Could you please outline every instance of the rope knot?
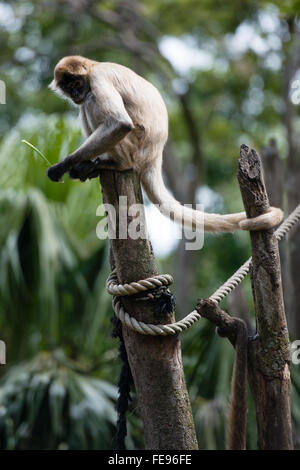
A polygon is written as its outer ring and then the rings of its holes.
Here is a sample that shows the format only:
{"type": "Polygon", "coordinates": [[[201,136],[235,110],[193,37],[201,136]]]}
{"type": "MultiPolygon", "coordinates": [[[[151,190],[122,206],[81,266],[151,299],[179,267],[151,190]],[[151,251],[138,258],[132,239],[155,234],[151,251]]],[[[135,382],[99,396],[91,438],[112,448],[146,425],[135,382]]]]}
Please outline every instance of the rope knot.
{"type": "Polygon", "coordinates": [[[145,335],[161,336],[174,335],[179,333],[190,327],[195,321],[199,320],[200,316],[196,311],[191,312],[185,319],[175,323],[158,325],[145,323],[137,320],[129,315],[124,309],[120,297],[125,296],[133,296],[147,291],[147,295],[143,297],[137,296],[135,300],[153,300],[158,298],[162,304],[161,313],[171,313],[174,309],[174,299],[172,294],[167,288],[173,281],[172,275],[167,274],[157,275],[146,279],[130,283],[120,284],[118,281],[116,270],[114,269],[108,278],[106,284],[107,292],[113,296],[112,304],[115,314],[122,324],[133,330],[145,335]]]}

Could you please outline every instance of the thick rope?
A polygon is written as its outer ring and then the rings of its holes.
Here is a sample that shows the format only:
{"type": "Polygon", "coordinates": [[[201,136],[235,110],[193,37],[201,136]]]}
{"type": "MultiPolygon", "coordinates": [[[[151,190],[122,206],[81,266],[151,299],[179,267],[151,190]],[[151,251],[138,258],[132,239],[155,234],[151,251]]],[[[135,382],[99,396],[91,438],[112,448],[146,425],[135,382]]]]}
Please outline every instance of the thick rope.
{"type": "MultiPolygon", "coordinates": [[[[119,284],[115,269],[107,279],[106,286],[107,290],[113,297],[113,307],[116,315],[122,323],[132,330],[139,332],[141,334],[154,336],[159,335],[164,336],[177,334],[187,329],[202,317],[195,309],[180,321],[165,325],[161,325],[148,324],[138,321],[126,312],[119,298],[121,296],[126,296],[136,294],[159,287],[170,285],[173,281],[172,275],[167,274],[155,276],[139,281],[128,284],[119,284]]],[[[249,272],[251,261],[251,256],[228,280],[208,298],[217,304],[223,299],[239,285],[249,272]]],[[[300,219],[300,203],[275,232],[276,239],[280,241],[300,219]]]]}
{"type": "Polygon", "coordinates": [[[106,288],[108,293],[114,296],[128,296],[132,295],[159,287],[163,286],[167,286],[173,283],[173,279],[171,275],[167,274],[159,275],[139,281],[128,284],[118,284],[118,281],[115,269],[110,275],[106,282],[106,288]]]}
{"type": "MultiPolygon", "coordinates": [[[[217,303],[218,303],[230,293],[234,290],[237,285],[239,285],[249,272],[250,267],[252,259],[251,256],[220,288],[213,294],[209,298],[217,303]]],[[[288,217],[280,226],[275,232],[276,240],[280,241],[300,219],[300,203],[295,209],[288,217]]]]}

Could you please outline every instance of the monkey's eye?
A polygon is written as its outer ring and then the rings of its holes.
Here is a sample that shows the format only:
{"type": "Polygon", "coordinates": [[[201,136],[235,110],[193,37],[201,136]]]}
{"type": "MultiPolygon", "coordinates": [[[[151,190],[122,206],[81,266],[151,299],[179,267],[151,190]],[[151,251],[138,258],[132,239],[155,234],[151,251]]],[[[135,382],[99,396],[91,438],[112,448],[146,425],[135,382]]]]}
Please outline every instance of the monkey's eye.
{"type": "Polygon", "coordinates": [[[79,80],[78,80],[74,82],[74,87],[77,88],[81,88],[82,86],[82,82],[79,80]]]}

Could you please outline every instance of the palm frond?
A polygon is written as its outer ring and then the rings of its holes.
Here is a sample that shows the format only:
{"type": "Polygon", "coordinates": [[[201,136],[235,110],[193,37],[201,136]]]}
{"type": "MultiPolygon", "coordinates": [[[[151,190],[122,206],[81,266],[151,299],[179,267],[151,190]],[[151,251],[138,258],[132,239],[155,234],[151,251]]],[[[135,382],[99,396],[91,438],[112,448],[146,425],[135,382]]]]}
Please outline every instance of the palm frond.
{"type": "Polygon", "coordinates": [[[117,391],[115,387],[104,381],[77,373],[72,368],[67,366],[66,358],[60,353],[43,353],[28,362],[24,362],[12,368],[2,379],[0,387],[0,449],[57,449],[61,448],[76,449],[112,449],[115,432],[116,414],[114,405],[117,395],[117,391]]]}

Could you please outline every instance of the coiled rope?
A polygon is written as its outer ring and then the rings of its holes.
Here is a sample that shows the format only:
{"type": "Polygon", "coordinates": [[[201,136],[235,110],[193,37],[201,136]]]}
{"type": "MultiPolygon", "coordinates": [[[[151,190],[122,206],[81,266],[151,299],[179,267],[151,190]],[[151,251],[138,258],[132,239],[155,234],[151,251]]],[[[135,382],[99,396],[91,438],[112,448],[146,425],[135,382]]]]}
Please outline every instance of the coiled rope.
{"type": "MultiPolygon", "coordinates": [[[[125,311],[119,296],[129,296],[164,286],[166,287],[174,282],[172,276],[168,274],[157,275],[147,279],[127,284],[119,284],[115,269],[107,279],[106,286],[107,290],[113,297],[112,303],[115,314],[124,325],[133,330],[145,335],[161,336],[172,335],[179,333],[187,329],[202,317],[195,309],[180,321],[165,325],[157,325],[141,322],[132,317],[125,311]]],[[[239,285],[249,272],[252,258],[250,257],[227,281],[208,298],[217,304],[223,299],[239,285]]],[[[300,219],[300,203],[275,232],[276,239],[280,241],[300,219]]]]}

